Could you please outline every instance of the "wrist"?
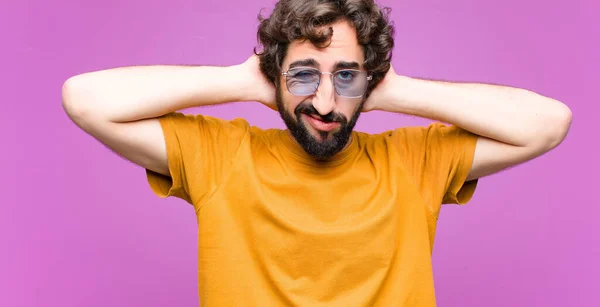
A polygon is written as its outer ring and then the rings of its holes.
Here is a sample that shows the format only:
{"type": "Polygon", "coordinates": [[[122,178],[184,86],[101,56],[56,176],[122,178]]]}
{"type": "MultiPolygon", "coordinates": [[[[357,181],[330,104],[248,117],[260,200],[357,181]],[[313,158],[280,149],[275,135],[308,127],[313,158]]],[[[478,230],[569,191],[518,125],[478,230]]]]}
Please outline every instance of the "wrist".
{"type": "Polygon", "coordinates": [[[390,81],[386,96],[382,101],[383,105],[380,107],[385,111],[412,115],[424,117],[430,117],[431,108],[429,96],[433,95],[436,89],[431,87],[432,86],[428,81],[416,79],[407,76],[395,75],[390,81]]]}
{"type": "Polygon", "coordinates": [[[232,91],[237,93],[238,101],[254,101],[262,103],[271,107],[275,104],[275,89],[272,83],[268,81],[262,73],[259,66],[259,61],[256,56],[252,56],[243,63],[231,66],[227,68],[230,80],[232,80],[232,91]]]}
{"type": "Polygon", "coordinates": [[[368,99],[373,101],[373,110],[376,110],[388,112],[398,112],[398,109],[405,99],[403,96],[406,89],[407,77],[395,74],[388,74],[375,88],[368,99]]]}
{"type": "Polygon", "coordinates": [[[230,94],[232,95],[235,102],[248,101],[257,101],[258,97],[256,91],[256,86],[253,84],[255,81],[253,77],[244,66],[243,64],[224,67],[224,72],[225,77],[224,81],[229,85],[227,87],[230,94]]]}

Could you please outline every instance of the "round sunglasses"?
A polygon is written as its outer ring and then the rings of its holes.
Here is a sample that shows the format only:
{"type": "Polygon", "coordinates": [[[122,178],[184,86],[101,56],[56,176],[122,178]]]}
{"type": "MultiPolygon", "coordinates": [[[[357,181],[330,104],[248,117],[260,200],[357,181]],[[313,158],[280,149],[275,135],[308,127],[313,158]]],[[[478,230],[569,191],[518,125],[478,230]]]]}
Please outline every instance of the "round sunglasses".
{"type": "Polygon", "coordinates": [[[372,76],[368,75],[368,73],[364,71],[353,69],[344,69],[333,72],[322,72],[315,68],[307,67],[295,67],[281,74],[286,77],[286,87],[291,94],[298,96],[306,96],[314,94],[318,88],[323,74],[328,74],[332,79],[335,91],[337,95],[348,98],[355,98],[362,97],[366,92],[368,85],[368,81],[372,80],[372,76]]]}

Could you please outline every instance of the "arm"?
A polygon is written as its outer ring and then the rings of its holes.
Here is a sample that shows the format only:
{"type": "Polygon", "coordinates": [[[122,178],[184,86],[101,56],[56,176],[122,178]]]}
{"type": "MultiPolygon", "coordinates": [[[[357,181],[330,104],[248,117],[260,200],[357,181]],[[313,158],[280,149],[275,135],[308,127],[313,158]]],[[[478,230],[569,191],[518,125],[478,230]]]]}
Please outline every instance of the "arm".
{"type": "Polygon", "coordinates": [[[560,144],[565,137],[570,127],[572,115],[568,107],[558,101],[524,89],[484,84],[466,83],[456,83],[422,80],[397,75],[392,69],[372,94],[365,105],[367,108],[414,115],[444,122],[458,126],[479,136],[472,167],[467,180],[471,180],[492,174],[507,168],[527,161],[546,153],[560,144]]]}
{"type": "Polygon", "coordinates": [[[196,106],[210,105],[228,102],[254,100],[269,104],[274,96],[264,80],[260,79],[257,60],[253,57],[242,64],[228,67],[170,66],[147,66],[118,68],[87,73],[71,77],[64,83],[62,91],[63,107],[70,118],[83,130],[123,157],[141,166],[161,174],[169,175],[166,149],[162,130],[156,118],[174,111],[196,106]]]}

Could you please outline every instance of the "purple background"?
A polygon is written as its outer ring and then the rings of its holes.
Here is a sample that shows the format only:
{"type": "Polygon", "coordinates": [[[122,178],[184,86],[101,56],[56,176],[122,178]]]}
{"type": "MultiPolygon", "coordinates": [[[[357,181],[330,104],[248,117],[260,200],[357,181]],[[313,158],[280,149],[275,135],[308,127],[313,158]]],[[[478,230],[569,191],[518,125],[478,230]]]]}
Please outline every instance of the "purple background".
{"type": "MultiPolygon", "coordinates": [[[[0,180],[0,306],[197,306],[196,223],[193,208],[176,199],[162,200],[154,196],[146,184],[143,170],[123,160],[75,127],[61,109],[61,85],[69,76],[88,71],[128,65],[157,64],[196,64],[229,65],[246,60],[255,44],[256,15],[261,7],[271,8],[274,1],[148,1],[4,0],[0,6],[0,86],[2,90],[0,121],[2,176],[0,180]]],[[[563,1],[388,0],[381,3],[392,6],[397,32],[394,65],[398,72],[412,76],[457,81],[489,82],[524,87],[561,100],[573,108],[574,120],[570,134],[558,149],[534,161],[483,180],[473,201],[468,207],[447,206],[443,209],[434,254],[434,266],[439,306],[600,306],[599,286],[599,200],[595,194],[600,189],[597,123],[599,75],[600,2],[580,0],[563,1]]],[[[202,113],[230,118],[243,117],[261,127],[284,127],[277,114],[256,103],[241,103],[204,109],[202,113]]],[[[427,124],[428,120],[395,114],[367,113],[360,120],[357,129],[373,133],[403,125],[427,124]]]]}

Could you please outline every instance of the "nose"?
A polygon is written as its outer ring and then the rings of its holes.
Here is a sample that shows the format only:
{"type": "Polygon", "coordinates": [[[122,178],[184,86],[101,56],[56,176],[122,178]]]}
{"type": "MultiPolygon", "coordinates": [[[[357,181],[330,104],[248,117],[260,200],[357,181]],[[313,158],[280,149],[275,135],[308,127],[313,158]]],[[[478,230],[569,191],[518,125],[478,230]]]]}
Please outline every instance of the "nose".
{"type": "Polygon", "coordinates": [[[316,91],[312,101],[314,108],[318,111],[320,115],[326,115],[330,113],[334,110],[335,106],[335,91],[330,74],[323,74],[319,86],[316,91]]]}

